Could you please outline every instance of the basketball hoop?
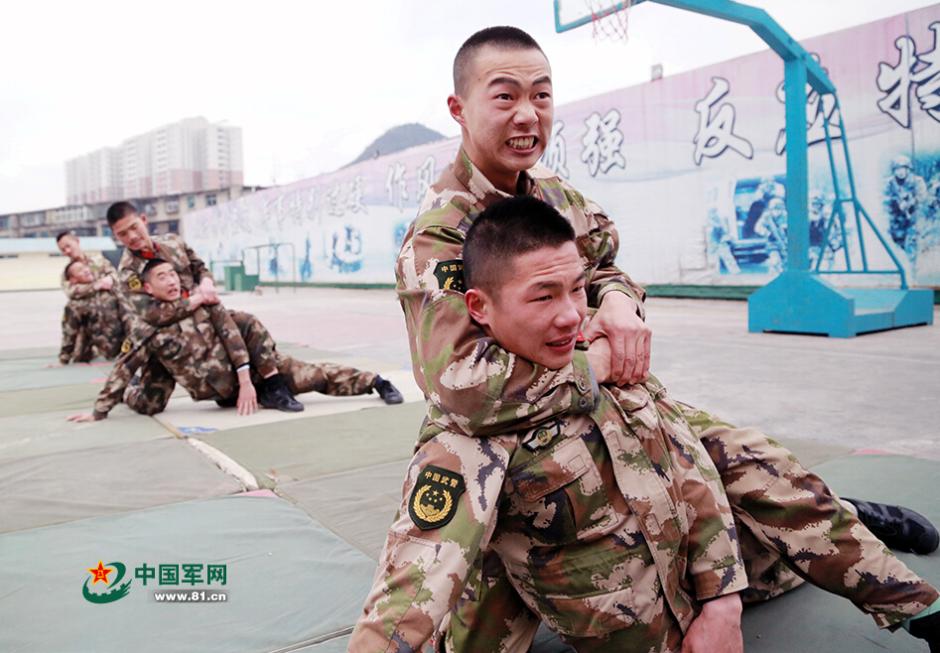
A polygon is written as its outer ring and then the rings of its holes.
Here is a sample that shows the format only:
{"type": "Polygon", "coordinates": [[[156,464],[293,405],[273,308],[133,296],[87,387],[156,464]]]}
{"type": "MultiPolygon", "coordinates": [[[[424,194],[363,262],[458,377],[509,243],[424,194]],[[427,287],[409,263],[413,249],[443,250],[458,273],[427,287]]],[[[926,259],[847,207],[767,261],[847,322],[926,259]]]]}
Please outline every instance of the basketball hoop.
{"type": "Polygon", "coordinates": [[[628,26],[629,10],[632,4],[632,0],[584,0],[591,15],[593,37],[596,41],[609,40],[618,40],[626,43],[628,37],[628,26]]]}

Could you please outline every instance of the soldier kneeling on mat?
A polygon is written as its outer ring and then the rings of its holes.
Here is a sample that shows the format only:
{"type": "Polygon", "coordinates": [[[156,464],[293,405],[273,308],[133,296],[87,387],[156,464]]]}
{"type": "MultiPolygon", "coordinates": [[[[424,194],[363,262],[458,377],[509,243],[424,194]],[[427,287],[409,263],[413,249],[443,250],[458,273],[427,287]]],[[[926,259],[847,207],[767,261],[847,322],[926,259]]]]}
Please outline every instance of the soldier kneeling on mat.
{"type": "MultiPolygon", "coordinates": [[[[373,373],[327,363],[307,363],[279,353],[268,331],[255,316],[244,312],[227,311],[197,290],[188,296],[192,314],[172,324],[156,327],[138,321],[96,402],[93,414],[70,415],[69,421],[102,420],[121,399],[137,412],[154,415],[164,409],[172,391],[162,385],[151,394],[149,388],[132,382],[135,372],[152,357],[196,400],[214,399],[221,406],[237,406],[239,414],[252,414],[261,406],[289,412],[303,411],[304,407],[293,395],[314,391],[337,396],[368,394],[375,390],[387,404],[402,403],[402,395],[390,382],[373,373]]],[[[148,262],[141,275],[145,291],[156,300],[166,302],[178,301],[184,292],[173,265],[159,258],[148,262]]]]}
{"type": "MultiPolygon", "coordinates": [[[[590,414],[566,414],[530,431],[487,437],[467,435],[445,413],[425,427],[406,477],[402,505],[388,535],[376,579],[348,648],[354,652],[415,650],[441,634],[451,610],[445,647],[449,651],[527,651],[541,619],[579,651],[741,651],[739,590],[744,601],[767,600],[797,586],[805,578],[827,590],[842,594],[890,627],[903,624],[937,650],[937,591],[886,550],[881,542],[833,497],[822,481],[793,462],[776,484],[770,478],[745,500],[729,503],[717,467],[664,387],[652,376],[642,384],[595,387],[596,404],[590,414]],[[833,505],[821,525],[801,518],[814,514],[799,503],[833,505]],[[791,482],[795,497],[785,491],[791,482]]],[[[510,352],[553,370],[566,368],[574,353],[578,331],[587,312],[584,270],[569,223],[552,208],[531,197],[515,197],[492,205],[477,216],[466,237],[463,254],[466,307],[480,330],[510,352]]],[[[481,359],[476,378],[453,378],[452,383],[484,383],[493,370],[481,359]]]]}
{"type": "Polygon", "coordinates": [[[57,246],[62,253],[70,259],[62,275],[62,287],[68,299],[62,318],[62,341],[59,356],[59,364],[64,365],[74,362],[89,362],[96,354],[108,360],[116,358],[125,335],[125,307],[119,294],[120,286],[117,282],[114,267],[101,254],[87,254],[82,250],[78,236],[68,231],[57,234],[57,246]]]}

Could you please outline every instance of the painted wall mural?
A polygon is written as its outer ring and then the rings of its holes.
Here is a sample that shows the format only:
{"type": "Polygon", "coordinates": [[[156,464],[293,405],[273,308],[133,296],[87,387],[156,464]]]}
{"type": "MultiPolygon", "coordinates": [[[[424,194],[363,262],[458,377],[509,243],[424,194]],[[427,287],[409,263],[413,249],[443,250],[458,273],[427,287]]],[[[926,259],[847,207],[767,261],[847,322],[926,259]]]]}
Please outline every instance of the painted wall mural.
{"type": "MultiPolygon", "coordinates": [[[[605,208],[622,233],[619,264],[641,283],[727,285],[766,283],[785,266],[787,225],[782,62],[767,51],[557,107],[551,138],[541,161],[605,208]]],[[[940,286],[940,4],[808,40],[802,43],[827,70],[839,92],[839,107],[831,96],[808,95],[806,118],[810,161],[810,263],[824,271],[859,267],[863,253],[873,267],[890,265],[890,257],[848,207],[842,222],[835,207],[853,183],[858,197],[905,268],[912,286],[940,286]],[[835,179],[827,153],[824,126],[827,120],[835,158],[835,179]],[[854,176],[850,181],[842,154],[842,140],[848,143],[854,176]]],[[[367,161],[339,171],[265,191],[185,216],[182,229],[188,241],[217,267],[238,259],[267,281],[392,283],[397,250],[427,188],[456,156],[459,140],[450,139],[367,161]]],[[[893,283],[881,275],[865,283],[893,283]]]]}

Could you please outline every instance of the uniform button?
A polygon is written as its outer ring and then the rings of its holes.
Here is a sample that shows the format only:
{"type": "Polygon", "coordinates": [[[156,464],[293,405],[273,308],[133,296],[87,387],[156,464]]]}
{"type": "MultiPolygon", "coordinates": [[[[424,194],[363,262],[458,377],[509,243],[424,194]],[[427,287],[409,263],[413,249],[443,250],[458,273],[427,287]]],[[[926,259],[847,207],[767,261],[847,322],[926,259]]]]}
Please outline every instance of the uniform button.
{"type": "Polygon", "coordinates": [[[586,397],[580,397],[578,401],[578,406],[580,409],[585,411],[589,409],[591,405],[591,400],[586,397]]]}
{"type": "Polygon", "coordinates": [[[580,392],[584,393],[587,392],[587,385],[582,377],[578,377],[576,380],[576,386],[580,392]]]}

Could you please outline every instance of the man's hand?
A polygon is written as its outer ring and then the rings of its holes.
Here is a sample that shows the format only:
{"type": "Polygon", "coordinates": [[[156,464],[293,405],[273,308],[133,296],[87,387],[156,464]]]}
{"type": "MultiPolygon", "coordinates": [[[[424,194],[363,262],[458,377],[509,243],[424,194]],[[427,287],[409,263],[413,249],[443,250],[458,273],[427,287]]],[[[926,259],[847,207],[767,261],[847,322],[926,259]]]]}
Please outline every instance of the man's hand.
{"type": "Polygon", "coordinates": [[[110,275],[107,275],[94,282],[93,288],[98,291],[108,291],[112,289],[114,281],[110,275]]]}
{"type": "Polygon", "coordinates": [[[256,391],[250,379],[250,373],[248,368],[238,372],[239,382],[239,391],[236,404],[238,415],[249,415],[257,412],[258,408],[256,391]]]}
{"type": "Polygon", "coordinates": [[[611,352],[609,341],[606,337],[601,336],[591,342],[586,353],[587,360],[594,374],[596,381],[599,385],[610,382],[610,374],[611,352]]]}
{"type": "Polygon", "coordinates": [[[205,296],[200,289],[198,289],[191,293],[189,297],[190,307],[194,310],[208,303],[205,296]]]}
{"type": "Polygon", "coordinates": [[[205,303],[210,305],[219,303],[219,300],[214,282],[210,277],[204,277],[199,284],[199,291],[205,296],[205,303]]]}
{"type": "Polygon", "coordinates": [[[611,291],[604,296],[600,308],[584,330],[583,335],[592,343],[600,336],[605,336],[610,342],[611,355],[609,380],[617,385],[623,385],[642,382],[648,376],[650,363],[651,330],[638,315],[636,302],[622,292],[611,291]]]}
{"type": "Polygon", "coordinates": [[[90,413],[87,414],[82,413],[78,414],[74,414],[67,417],[67,421],[74,422],[90,422],[97,421],[94,415],[90,413]]]}
{"type": "Polygon", "coordinates": [[[741,630],[741,618],[742,604],[738,594],[733,594],[709,601],[704,604],[702,611],[693,621],[683,639],[681,653],[744,653],[743,636],[741,630]]]}

